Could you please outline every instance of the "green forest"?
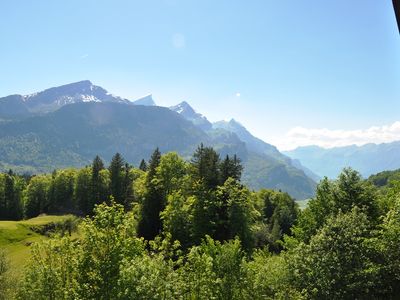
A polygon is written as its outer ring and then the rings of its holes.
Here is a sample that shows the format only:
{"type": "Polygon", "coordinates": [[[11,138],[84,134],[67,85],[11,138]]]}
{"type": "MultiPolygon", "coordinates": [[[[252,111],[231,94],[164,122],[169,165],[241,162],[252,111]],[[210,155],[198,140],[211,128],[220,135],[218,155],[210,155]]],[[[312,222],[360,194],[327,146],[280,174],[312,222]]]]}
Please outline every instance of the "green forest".
{"type": "Polygon", "coordinates": [[[296,201],[286,193],[264,189],[254,192],[241,183],[242,163],[236,156],[221,157],[213,148],[200,145],[188,162],[174,152],[163,154],[156,148],[149,160],[143,160],[138,167],[131,166],[120,154],[116,153],[107,167],[98,155],[90,165],[80,169],[55,170],[50,174],[23,176],[10,171],[0,175],[0,220],[16,221],[44,215],[75,215],[64,219],[62,226],[46,231],[48,239],[29,245],[31,253],[21,271],[16,276],[11,267],[7,251],[0,252],[0,299],[306,299],[397,299],[400,292],[400,178],[395,171],[378,174],[366,180],[355,170],[345,168],[336,180],[322,179],[316,188],[316,196],[309,200],[306,209],[300,209],[296,201]]]}

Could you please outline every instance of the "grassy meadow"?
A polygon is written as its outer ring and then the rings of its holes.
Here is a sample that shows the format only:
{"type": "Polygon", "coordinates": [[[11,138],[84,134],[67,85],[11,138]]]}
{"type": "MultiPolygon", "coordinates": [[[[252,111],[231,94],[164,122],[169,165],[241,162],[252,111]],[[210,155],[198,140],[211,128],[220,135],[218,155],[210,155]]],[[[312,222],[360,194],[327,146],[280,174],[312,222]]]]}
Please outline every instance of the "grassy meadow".
{"type": "Polygon", "coordinates": [[[49,237],[55,228],[73,216],[69,215],[59,216],[51,215],[42,215],[37,217],[25,220],[17,221],[0,221],[0,249],[4,249],[9,260],[11,269],[18,274],[21,270],[30,257],[30,247],[33,243],[49,237]]]}

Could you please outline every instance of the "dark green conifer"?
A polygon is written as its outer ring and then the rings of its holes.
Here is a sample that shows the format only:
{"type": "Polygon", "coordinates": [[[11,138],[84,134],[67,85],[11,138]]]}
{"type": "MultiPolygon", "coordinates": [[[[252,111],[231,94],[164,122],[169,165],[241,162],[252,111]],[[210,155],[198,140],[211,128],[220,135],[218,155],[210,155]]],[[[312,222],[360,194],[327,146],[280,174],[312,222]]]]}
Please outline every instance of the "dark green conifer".
{"type": "Polygon", "coordinates": [[[110,188],[111,194],[113,197],[116,203],[124,204],[124,196],[125,192],[124,187],[124,175],[125,177],[124,170],[125,162],[121,154],[117,153],[113,156],[109,167],[110,177],[110,188]]]}
{"type": "Polygon", "coordinates": [[[11,220],[16,220],[20,217],[19,212],[19,205],[17,202],[18,200],[16,196],[15,190],[15,186],[13,173],[11,170],[6,174],[5,175],[4,189],[5,207],[5,218],[11,220]]]}
{"type": "Polygon", "coordinates": [[[165,207],[165,203],[161,188],[159,187],[157,183],[154,179],[156,175],[156,170],[160,163],[161,154],[158,148],[156,148],[151,157],[148,168],[148,171],[145,184],[146,188],[146,193],[142,203],[140,220],[138,226],[138,235],[145,238],[147,240],[153,240],[160,232],[162,228],[162,223],[160,217],[160,213],[165,207]]]}
{"type": "Polygon", "coordinates": [[[241,176],[243,169],[240,159],[235,154],[233,158],[230,158],[227,154],[225,158],[220,164],[220,185],[223,185],[228,178],[232,178],[236,180],[236,181],[240,181],[241,176]]]}
{"type": "Polygon", "coordinates": [[[133,201],[133,195],[132,184],[133,180],[131,177],[131,172],[130,174],[131,166],[127,163],[126,162],[124,169],[123,192],[124,190],[123,203],[125,210],[129,210],[133,201]]]}
{"type": "Polygon", "coordinates": [[[143,171],[147,171],[147,164],[145,160],[143,159],[142,159],[139,166],[139,169],[143,171]]]}
{"type": "Polygon", "coordinates": [[[205,147],[202,143],[197,149],[193,155],[191,163],[193,167],[193,175],[194,179],[201,180],[207,189],[214,189],[218,186],[219,182],[219,164],[220,160],[219,156],[216,152],[212,147],[205,147]]]}
{"type": "Polygon", "coordinates": [[[91,202],[88,208],[88,212],[86,213],[91,213],[93,209],[95,204],[99,204],[102,202],[106,201],[108,199],[103,199],[103,190],[101,182],[101,177],[100,173],[104,168],[104,164],[102,160],[99,156],[96,156],[93,161],[92,166],[92,175],[91,181],[92,193],[92,197],[91,202]]]}

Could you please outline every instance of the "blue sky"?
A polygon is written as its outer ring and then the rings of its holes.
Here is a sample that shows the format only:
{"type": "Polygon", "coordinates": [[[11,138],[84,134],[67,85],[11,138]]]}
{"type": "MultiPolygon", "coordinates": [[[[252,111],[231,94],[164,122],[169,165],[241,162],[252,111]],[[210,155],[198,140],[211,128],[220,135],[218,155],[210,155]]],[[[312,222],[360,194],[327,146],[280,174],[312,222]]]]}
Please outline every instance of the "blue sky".
{"type": "Polygon", "coordinates": [[[115,94],[134,100],[151,92],[159,105],[172,105],[184,100],[213,121],[235,117],[256,135],[285,149],[300,145],[313,143],[328,147],[342,144],[387,141],[400,138],[400,130],[395,122],[400,120],[400,40],[390,0],[262,0],[258,1],[172,0],[147,1],[95,0],[42,0],[38,1],[2,0],[0,4],[0,96],[16,93],[25,94],[76,81],[88,79],[115,94]],[[378,138],[387,134],[391,134],[388,140],[378,138]],[[370,135],[371,127],[376,129],[374,135],[370,135]]]}

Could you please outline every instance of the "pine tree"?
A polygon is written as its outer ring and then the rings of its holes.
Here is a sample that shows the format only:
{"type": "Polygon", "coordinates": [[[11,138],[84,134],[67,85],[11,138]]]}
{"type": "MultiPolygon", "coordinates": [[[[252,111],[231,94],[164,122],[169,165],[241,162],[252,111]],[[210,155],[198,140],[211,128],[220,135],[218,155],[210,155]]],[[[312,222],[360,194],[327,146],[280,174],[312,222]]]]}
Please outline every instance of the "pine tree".
{"type": "Polygon", "coordinates": [[[4,190],[4,196],[6,205],[5,210],[5,218],[11,220],[16,220],[20,217],[19,210],[20,205],[16,202],[20,199],[17,199],[15,191],[14,176],[12,171],[11,170],[5,175],[4,190]]]}
{"type": "Polygon", "coordinates": [[[97,189],[100,179],[100,171],[104,169],[104,164],[100,157],[98,156],[96,156],[92,164],[92,183],[94,195],[94,203],[100,203],[101,198],[100,200],[99,198],[100,196],[100,192],[98,188],[97,189]]]}
{"type": "Polygon", "coordinates": [[[216,152],[212,147],[205,147],[202,143],[197,149],[194,154],[191,162],[193,169],[193,174],[194,179],[201,180],[207,189],[214,189],[218,186],[220,177],[219,170],[219,166],[220,160],[219,156],[216,152]]]}
{"type": "Polygon", "coordinates": [[[122,204],[125,202],[124,195],[124,170],[125,162],[121,154],[117,153],[113,156],[109,167],[110,177],[110,188],[111,194],[113,197],[116,203],[118,203],[122,204]]]}
{"type": "Polygon", "coordinates": [[[145,160],[143,159],[142,159],[139,166],[139,169],[143,171],[147,171],[147,164],[145,160]]]}
{"type": "Polygon", "coordinates": [[[123,195],[124,201],[123,203],[125,210],[129,210],[133,201],[133,195],[132,184],[133,180],[130,173],[131,167],[128,163],[126,163],[124,169],[124,176],[123,185],[124,197],[123,195]]]}
{"type": "Polygon", "coordinates": [[[101,158],[97,155],[96,156],[93,161],[92,166],[93,175],[94,174],[96,174],[98,177],[99,172],[104,169],[104,164],[101,158]]]}
{"type": "Polygon", "coordinates": [[[160,153],[158,146],[154,151],[149,162],[149,168],[148,172],[149,176],[147,177],[146,184],[149,184],[151,180],[155,177],[156,173],[156,169],[160,163],[161,157],[161,151],[160,153]]]}
{"type": "Polygon", "coordinates": [[[102,198],[104,197],[104,193],[101,181],[101,176],[100,172],[104,169],[104,164],[102,160],[99,156],[96,156],[93,161],[92,165],[91,184],[91,190],[92,188],[91,196],[91,200],[87,208],[87,213],[92,213],[92,211],[95,205],[103,202],[107,200],[107,199],[102,198]]]}
{"type": "Polygon", "coordinates": [[[165,206],[165,200],[163,196],[160,188],[157,184],[154,179],[156,175],[156,170],[160,163],[161,158],[161,154],[158,148],[156,148],[151,157],[149,164],[148,171],[145,184],[146,188],[146,193],[142,203],[141,212],[141,217],[138,226],[138,235],[145,238],[147,240],[153,240],[160,232],[162,228],[162,223],[160,217],[160,212],[164,210],[165,206]]]}
{"type": "Polygon", "coordinates": [[[233,159],[228,156],[230,155],[226,155],[225,159],[220,163],[220,185],[223,185],[228,178],[232,178],[238,181],[240,181],[241,176],[243,169],[240,159],[235,154],[233,158],[233,159]]]}
{"type": "Polygon", "coordinates": [[[81,212],[85,215],[91,214],[92,210],[91,203],[90,204],[92,196],[93,198],[91,180],[92,179],[91,170],[89,167],[87,167],[80,170],[77,174],[74,186],[74,198],[76,206],[81,212]]]}

